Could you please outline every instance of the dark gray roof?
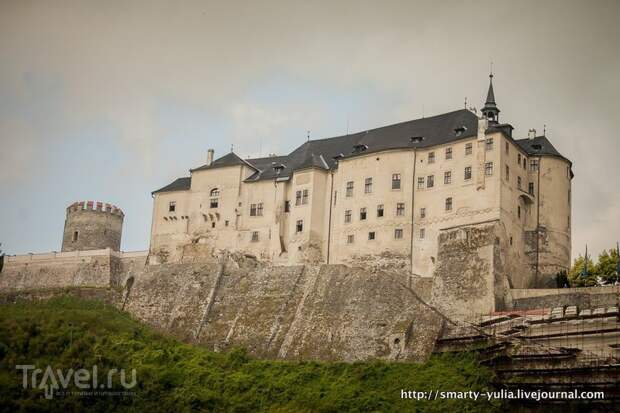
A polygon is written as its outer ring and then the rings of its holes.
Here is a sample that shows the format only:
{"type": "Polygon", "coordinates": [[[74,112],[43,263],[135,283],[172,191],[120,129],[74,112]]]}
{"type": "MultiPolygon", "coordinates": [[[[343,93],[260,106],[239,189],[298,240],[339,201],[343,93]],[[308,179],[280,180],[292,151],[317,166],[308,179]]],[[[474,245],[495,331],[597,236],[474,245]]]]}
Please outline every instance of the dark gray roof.
{"type": "Polygon", "coordinates": [[[213,169],[223,167],[242,165],[247,165],[252,167],[252,165],[248,165],[248,161],[245,161],[233,152],[231,152],[215,160],[209,165],[204,165],[194,169],[190,169],[190,172],[209,169],[213,169]]]}
{"type": "Polygon", "coordinates": [[[157,190],[152,192],[152,194],[164,192],[180,191],[185,190],[189,190],[191,183],[191,177],[183,177],[177,179],[171,183],[157,190]]]}
{"type": "Polygon", "coordinates": [[[259,171],[249,177],[246,181],[257,181],[265,179],[272,179],[277,176],[284,177],[290,177],[293,171],[313,167],[324,169],[331,169],[336,168],[337,164],[335,157],[341,154],[346,158],[391,149],[414,148],[424,148],[439,145],[477,135],[477,115],[467,110],[463,109],[444,114],[400,123],[343,136],[307,141],[288,155],[270,158],[247,159],[247,162],[255,166],[259,171]],[[278,175],[272,166],[272,162],[285,165],[278,175]],[[355,152],[356,145],[366,148],[362,151],[355,152]],[[410,141],[415,137],[421,137],[422,141],[416,142],[410,141]],[[456,128],[466,128],[457,135],[456,128]]]}
{"type": "Polygon", "coordinates": [[[538,136],[532,139],[522,139],[514,141],[529,155],[547,155],[559,157],[571,163],[567,158],[560,154],[547,138],[544,136],[538,136]]]}

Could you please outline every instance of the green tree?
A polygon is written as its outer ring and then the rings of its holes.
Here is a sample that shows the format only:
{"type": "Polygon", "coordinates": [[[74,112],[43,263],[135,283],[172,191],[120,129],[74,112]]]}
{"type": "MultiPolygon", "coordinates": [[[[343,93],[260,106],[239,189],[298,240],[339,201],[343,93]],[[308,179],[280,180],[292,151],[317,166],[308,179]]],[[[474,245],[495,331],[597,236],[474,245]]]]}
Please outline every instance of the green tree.
{"type": "Polygon", "coordinates": [[[595,267],[595,271],[597,275],[601,277],[606,283],[614,283],[619,279],[618,274],[619,257],[617,249],[611,249],[608,251],[604,250],[600,253],[598,258],[598,262],[595,267]]]}
{"type": "Polygon", "coordinates": [[[585,263],[585,258],[580,255],[575,260],[569,272],[568,277],[570,281],[570,285],[573,287],[584,287],[593,286],[597,285],[596,276],[594,273],[595,266],[592,261],[590,257],[588,257],[588,261],[587,270],[588,274],[585,278],[583,274],[585,263]]]}

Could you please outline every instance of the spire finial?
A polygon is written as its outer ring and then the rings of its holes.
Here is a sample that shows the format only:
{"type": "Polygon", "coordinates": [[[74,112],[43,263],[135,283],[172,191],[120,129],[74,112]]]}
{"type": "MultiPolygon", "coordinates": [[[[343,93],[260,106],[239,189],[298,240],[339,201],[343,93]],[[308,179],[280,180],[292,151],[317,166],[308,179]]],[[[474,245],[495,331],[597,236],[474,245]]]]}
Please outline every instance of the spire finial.
{"type": "Polygon", "coordinates": [[[484,106],[482,110],[483,115],[490,121],[494,122],[498,122],[498,116],[500,111],[496,104],[495,99],[492,80],[494,76],[492,70],[492,61],[490,64],[489,84],[486,101],[484,106]]]}
{"type": "Polygon", "coordinates": [[[493,63],[491,60],[490,65],[490,72],[489,76],[492,80],[493,76],[493,63]]]}

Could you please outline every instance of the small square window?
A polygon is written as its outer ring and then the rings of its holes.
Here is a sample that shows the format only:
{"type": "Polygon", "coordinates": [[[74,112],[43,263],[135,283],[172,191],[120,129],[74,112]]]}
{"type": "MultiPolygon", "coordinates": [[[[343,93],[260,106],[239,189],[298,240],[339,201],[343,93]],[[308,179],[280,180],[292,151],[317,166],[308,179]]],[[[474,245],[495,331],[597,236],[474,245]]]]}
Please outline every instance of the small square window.
{"type": "Polygon", "coordinates": [[[360,211],[360,220],[366,220],[367,216],[367,209],[365,208],[361,208],[360,211]]]}
{"type": "Polygon", "coordinates": [[[425,178],[423,177],[419,177],[417,183],[417,188],[420,189],[424,189],[425,185],[425,178]]]}
{"type": "Polygon", "coordinates": [[[259,240],[259,232],[257,231],[253,231],[252,234],[251,241],[254,242],[258,242],[259,240]]]}
{"type": "Polygon", "coordinates": [[[473,146],[472,143],[467,143],[465,146],[465,155],[470,155],[472,154],[472,150],[473,146]]]}
{"type": "Polygon", "coordinates": [[[401,189],[401,175],[399,174],[392,174],[392,189],[395,190],[401,189]]]}
{"type": "Polygon", "coordinates": [[[385,205],[381,204],[377,206],[377,217],[383,217],[384,215],[384,206],[385,205]]]}
{"type": "Polygon", "coordinates": [[[403,237],[403,229],[395,229],[394,234],[394,238],[397,239],[402,239],[403,237]]]}
{"type": "Polygon", "coordinates": [[[451,171],[446,171],[444,174],[444,184],[451,184],[451,171]]]}
{"type": "Polygon", "coordinates": [[[345,210],[344,222],[346,223],[350,223],[351,222],[352,212],[351,210],[345,210]]]}
{"type": "Polygon", "coordinates": [[[493,174],[493,162],[486,162],[485,165],[485,175],[488,176],[494,175],[493,174]]]}
{"type": "Polygon", "coordinates": [[[78,231],[74,231],[72,239],[72,242],[77,242],[78,240],[79,235],[78,231]]]}
{"type": "Polygon", "coordinates": [[[445,210],[448,211],[452,211],[453,204],[453,200],[452,197],[447,197],[445,201],[445,210]]]}
{"type": "Polygon", "coordinates": [[[169,204],[169,212],[175,212],[176,210],[176,202],[174,201],[170,201],[169,204]]]}
{"type": "Polygon", "coordinates": [[[214,228],[215,228],[216,224],[215,222],[211,222],[211,227],[214,228]]]}
{"type": "Polygon", "coordinates": [[[399,216],[404,216],[405,208],[405,204],[403,203],[397,203],[396,215],[399,216]]]}
{"type": "Polygon", "coordinates": [[[539,160],[537,159],[531,159],[530,162],[530,171],[538,171],[539,167],[539,160]]]}
{"type": "Polygon", "coordinates": [[[297,220],[296,225],[296,232],[299,233],[299,232],[303,232],[303,220],[297,220]]]}
{"type": "Polygon", "coordinates": [[[346,197],[352,197],[353,195],[354,182],[353,181],[349,181],[346,185],[346,197]]]}
{"type": "Polygon", "coordinates": [[[286,213],[290,212],[290,201],[286,200],[284,206],[284,212],[286,212],[286,213]]]}
{"type": "Polygon", "coordinates": [[[488,152],[489,151],[493,150],[493,138],[487,138],[485,142],[485,148],[488,152]]]}
{"type": "Polygon", "coordinates": [[[429,175],[427,178],[427,188],[432,188],[434,185],[434,175],[429,175]]]}
{"type": "Polygon", "coordinates": [[[465,166],[464,173],[464,180],[470,180],[472,177],[472,167],[470,166],[466,167],[465,166]]]}
{"type": "Polygon", "coordinates": [[[448,160],[452,159],[452,147],[449,147],[445,149],[445,159],[448,160]]]}
{"type": "Polygon", "coordinates": [[[368,233],[368,240],[375,240],[375,238],[376,236],[374,231],[368,233]]]}
{"type": "Polygon", "coordinates": [[[354,235],[350,234],[351,235],[347,235],[347,244],[353,244],[354,242],[354,235]]]}

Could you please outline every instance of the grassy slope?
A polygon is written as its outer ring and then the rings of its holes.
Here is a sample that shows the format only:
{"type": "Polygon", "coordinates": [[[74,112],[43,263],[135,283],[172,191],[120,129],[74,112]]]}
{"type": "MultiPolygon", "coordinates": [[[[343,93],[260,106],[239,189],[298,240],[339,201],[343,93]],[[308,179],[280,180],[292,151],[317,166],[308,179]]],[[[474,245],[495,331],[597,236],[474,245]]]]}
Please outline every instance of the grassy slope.
{"type": "Polygon", "coordinates": [[[434,357],[423,365],[374,361],[362,363],[332,363],[267,361],[251,359],[241,349],[222,354],[182,343],[156,333],[115,309],[97,302],[81,301],[74,298],[64,297],[44,302],[0,305],[0,410],[7,411],[97,411],[230,411],[331,412],[354,411],[491,411],[500,408],[481,401],[446,400],[420,401],[400,399],[400,390],[490,390],[491,373],[478,365],[472,357],[434,357]],[[42,397],[42,390],[22,390],[21,372],[14,367],[20,364],[33,364],[40,368],[50,365],[55,369],[89,368],[96,363],[102,377],[111,368],[137,369],[137,384],[131,397],[56,397],[50,401],[42,397]]]}

